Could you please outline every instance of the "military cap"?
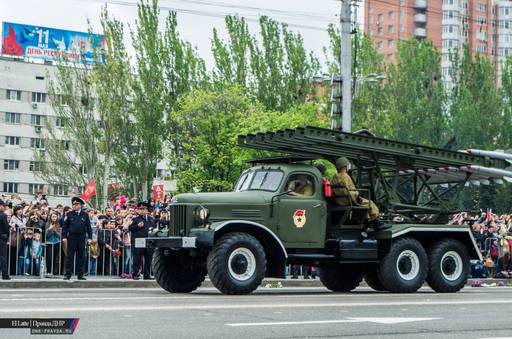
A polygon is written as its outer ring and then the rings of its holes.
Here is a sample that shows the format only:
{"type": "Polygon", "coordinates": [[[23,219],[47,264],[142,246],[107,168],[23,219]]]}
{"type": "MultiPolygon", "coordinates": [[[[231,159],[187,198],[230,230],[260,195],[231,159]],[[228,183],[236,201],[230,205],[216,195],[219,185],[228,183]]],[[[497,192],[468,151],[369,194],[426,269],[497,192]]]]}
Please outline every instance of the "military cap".
{"type": "Polygon", "coordinates": [[[339,169],[342,167],[351,165],[350,164],[350,161],[345,157],[341,157],[336,160],[336,168],[339,169]]]}
{"type": "Polygon", "coordinates": [[[80,197],[76,196],[77,197],[72,197],[71,202],[73,206],[76,203],[80,203],[81,205],[85,205],[85,201],[80,197]]]}
{"type": "Polygon", "coordinates": [[[137,203],[137,208],[139,209],[144,208],[148,209],[150,208],[150,204],[146,201],[141,201],[137,203]]]}

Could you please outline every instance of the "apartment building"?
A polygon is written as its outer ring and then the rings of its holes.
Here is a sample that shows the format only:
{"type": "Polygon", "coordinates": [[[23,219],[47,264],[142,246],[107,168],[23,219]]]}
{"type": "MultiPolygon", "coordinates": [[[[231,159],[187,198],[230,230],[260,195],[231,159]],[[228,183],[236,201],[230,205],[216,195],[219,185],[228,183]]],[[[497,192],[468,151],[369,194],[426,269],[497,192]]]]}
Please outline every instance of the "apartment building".
{"type": "Polygon", "coordinates": [[[392,61],[396,52],[396,40],[412,38],[422,39],[429,38],[441,52],[441,63],[443,78],[447,86],[451,86],[450,69],[450,53],[468,43],[470,50],[474,53],[479,53],[491,59],[494,64],[498,81],[501,75],[501,65],[507,55],[512,54],[512,1],[508,0],[366,0],[365,5],[365,33],[372,37],[379,52],[385,55],[385,61],[392,61]]]}
{"type": "Polygon", "coordinates": [[[55,72],[55,67],[47,64],[33,63],[7,57],[0,57],[0,192],[5,195],[18,194],[24,199],[31,201],[38,192],[44,192],[52,205],[59,203],[70,204],[70,195],[76,190],[65,185],[51,185],[37,176],[37,172],[40,167],[40,163],[34,161],[34,152],[44,152],[44,141],[42,133],[47,121],[54,123],[56,128],[61,128],[63,122],[56,118],[49,102],[47,91],[48,76],[55,72]]]}

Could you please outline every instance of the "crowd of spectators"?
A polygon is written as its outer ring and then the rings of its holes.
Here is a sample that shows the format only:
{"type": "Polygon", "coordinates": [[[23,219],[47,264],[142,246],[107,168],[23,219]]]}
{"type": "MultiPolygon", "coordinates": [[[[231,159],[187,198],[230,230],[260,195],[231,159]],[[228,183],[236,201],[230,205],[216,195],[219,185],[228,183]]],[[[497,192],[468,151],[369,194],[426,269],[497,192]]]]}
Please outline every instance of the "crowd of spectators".
{"type": "Polygon", "coordinates": [[[483,211],[479,214],[471,215],[465,212],[455,214],[452,218],[449,223],[456,225],[466,225],[471,227],[476,242],[482,252],[484,259],[483,266],[486,268],[486,277],[505,278],[512,278],[512,263],[511,259],[512,239],[512,214],[506,214],[498,215],[491,212],[493,211],[483,211]]]}
{"type": "MultiPolygon", "coordinates": [[[[39,194],[32,202],[22,200],[17,194],[1,197],[6,206],[5,211],[10,228],[8,243],[8,266],[10,275],[43,276],[53,275],[58,276],[64,274],[64,266],[67,249],[61,234],[66,215],[71,210],[70,206],[58,205],[52,208],[43,194],[39,194]]],[[[128,227],[136,214],[137,201],[121,196],[112,206],[104,209],[86,208],[92,226],[92,240],[89,245],[84,241],[84,248],[86,260],[86,274],[90,275],[119,276],[123,278],[132,278],[133,252],[132,253],[133,240],[128,227]]],[[[164,201],[151,204],[150,214],[155,220],[156,228],[166,228],[169,223],[169,216],[166,208],[172,197],[165,197],[164,201]]]]}

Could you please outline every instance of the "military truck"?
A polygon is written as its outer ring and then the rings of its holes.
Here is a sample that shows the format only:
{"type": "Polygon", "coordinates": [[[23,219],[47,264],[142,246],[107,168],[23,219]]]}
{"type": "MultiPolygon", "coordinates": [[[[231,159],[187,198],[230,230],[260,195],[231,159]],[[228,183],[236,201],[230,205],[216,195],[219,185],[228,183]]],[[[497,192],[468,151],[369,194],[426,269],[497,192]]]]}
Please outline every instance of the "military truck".
{"type": "Polygon", "coordinates": [[[350,133],[311,127],[239,136],[239,146],[253,148],[275,156],[251,161],[251,167],[242,173],[232,193],[189,193],[175,196],[170,205],[170,227],[163,236],[135,240],[136,247],[154,248],[152,267],[157,283],[165,290],[175,293],[191,292],[198,288],[208,274],[214,286],[224,294],[248,294],[255,290],[265,277],[285,278],[285,265],[294,264],[319,267],[321,283],[334,292],[346,292],[355,289],[363,279],[375,290],[402,293],[416,292],[425,282],[437,292],[457,292],[466,284],[471,259],[483,259],[469,226],[448,225],[449,216],[454,212],[453,205],[457,195],[465,185],[487,184],[491,181],[499,182],[512,176],[505,160],[377,138],[366,132],[350,133]],[[392,227],[378,231],[369,228],[364,221],[369,206],[359,205],[339,206],[335,202],[336,197],[329,194],[328,182],[313,164],[320,159],[334,163],[338,157],[347,157],[354,166],[350,173],[361,195],[377,203],[381,211],[380,219],[392,227]],[[290,195],[289,186],[300,176],[313,184],[312,196],[290,195]]]}

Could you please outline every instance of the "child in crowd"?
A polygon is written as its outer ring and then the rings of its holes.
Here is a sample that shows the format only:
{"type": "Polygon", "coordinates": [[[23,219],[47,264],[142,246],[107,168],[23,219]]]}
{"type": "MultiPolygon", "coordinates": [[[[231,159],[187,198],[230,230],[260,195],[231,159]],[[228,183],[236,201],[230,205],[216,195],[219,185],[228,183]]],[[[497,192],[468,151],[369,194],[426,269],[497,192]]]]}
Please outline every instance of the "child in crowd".
{"type": "Polygon", "coordinates": [[[26,275],[30,275],[29,270],[30,265],[28,264],[30,256],[30,251],[32,246],[33,234],[33,229],[26,229],[26,231],[22,233],[21,242],[20,240],[18,255],[18,262],[17,275],[22,275],[22,271],[26,275]]]}
{"type": "Polygon", "coordinates": [[[30,255],[25,259],[26,269],[32,264],[33,270],[34,275],[39,276],[40,272],[41,258],[43,250],[43,247],[41,243],[41,232],[35,232],[31,244],[30,251],[30,255]]]}

